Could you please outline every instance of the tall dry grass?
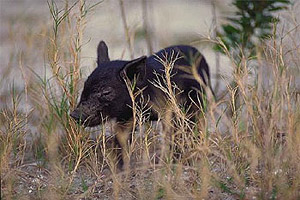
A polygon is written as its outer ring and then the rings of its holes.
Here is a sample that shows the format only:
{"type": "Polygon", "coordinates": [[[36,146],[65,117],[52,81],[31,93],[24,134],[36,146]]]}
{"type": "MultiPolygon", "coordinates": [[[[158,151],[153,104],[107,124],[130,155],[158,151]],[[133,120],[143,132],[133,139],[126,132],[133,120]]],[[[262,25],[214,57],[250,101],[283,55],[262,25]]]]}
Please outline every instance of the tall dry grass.
{"type": "MultiPolygon", "coordinates": [[[[300,114],[299,92],[292,82],[299,77],[299,60],[286,60],[294,58],[287,55],[300,53],[297,43],[285,43],[285,39],[299,30],[293,29],[285,35],[278,35],[275,29],[273,37],[265,41],[262,46],[257,47],[260,51],[256,61],[242,57],[242,62],[237,64],[235,58],[225,49],[235,69],[233,76],[235,87],[228,83],[228,89],[224,97],[206,101],[199,120],[194,122],[181,104],[175,99],[180,90],[169,80],[176,58],[175,54],[171,60],[159,60],[165,65],[165,74],[152,83],[167,95],[168,109],[161,111],[158,123],[149,122],[148,107],[149,101],[145,96],[136,101],[140,91],[134,92],[134,85],[128,84],[128,89],[132,99],[134,114],[134,127],[128,153],[131,159],[131,168],[126,172],[118,170],[116,153],[119,149],[114,149],[112,125],[103,118],[103,126],[95,129],[84,129],[69,118],[69,113],[76,104],[83,79],[81,71],[81,49],[84,44],[83,37],[85,27],[88,22],[87,17],[94,5],[88,5],[85,0],[80,0],[73,4],[69,3],[57,5],[54,1],[49,1],[48,5],[52,20],[51,26],[42,27],[39,38],[44,41],[42,48],[45,68],[44,73],[37,73],[35,69],[26,67],[24,57],[16,57],[25,87],[20,89],[12,85],[4,100],[0,115],[1,125],[0,131],[1,173],[1,199],[162,199],[298,199],[300,188],[300,128],[299,124],[300,114]],[[268,74],[252,72],[261,68],[265,68],[268,74]],[[234,102],[237,90],[240,90],[239,103],[234,102]],[[261,85],[267,78],[269,85],[261,85]],[[173,116],[168,115],[171,109],[173,116]]],[[[30,43],[35,46],[33,38],[30,43]]],[[[9,74],[9,64],[7,70],[9,74]]]]}

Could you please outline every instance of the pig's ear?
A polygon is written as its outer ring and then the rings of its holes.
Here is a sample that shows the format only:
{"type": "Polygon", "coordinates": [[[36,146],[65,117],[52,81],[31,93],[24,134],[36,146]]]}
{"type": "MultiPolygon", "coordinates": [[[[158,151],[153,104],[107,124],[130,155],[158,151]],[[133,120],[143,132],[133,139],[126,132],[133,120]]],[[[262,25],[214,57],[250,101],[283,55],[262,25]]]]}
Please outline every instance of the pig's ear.
{"type": "Polygon", "coordinates": [[[131,82],[135,77],[137,82],[137,86],[145,81],[146,73],[146,61],[147,57],[145,56],[143,56],[141,57],[131,61],[125,65],[123,69],[121,70],[120,75],[123,79],[126,78],[128,78],[131,82]]]}
{"type": "Polygon", "coordinates": [[[104,41],[100,41],[98,45],[97,52],[97,63],[98,65],[104,62],[106,62],[110,61],[108,53],[108,48],[105,42],[104,41]]]}

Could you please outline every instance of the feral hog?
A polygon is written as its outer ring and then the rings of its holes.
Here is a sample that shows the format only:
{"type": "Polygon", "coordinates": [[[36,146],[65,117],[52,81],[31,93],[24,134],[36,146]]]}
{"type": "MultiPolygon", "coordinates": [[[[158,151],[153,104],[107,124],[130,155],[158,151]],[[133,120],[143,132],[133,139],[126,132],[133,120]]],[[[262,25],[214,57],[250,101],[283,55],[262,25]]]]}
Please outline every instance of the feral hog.
{"type": "Polygon", "coordinates": [[[133,92],[138,91],[142,91],[135,101],[138,102],[141,95],[149,100],[150,120],[155,120],[159,114],[167,113],[167,97],[164,91],[153,84],[158,81],[163,82],[162,77],[165,77],[165,67],[161,62],[177,57],[174,61],[170,81],[179,88],[180,92],[176,95],[178,103],[189,107],[189,112],[197,112],[199,105],[192,105],[197,103],[201,104],[207,87],[210,89],[210,76],[208,64],[205,59],[194,47],[181,45],[168,47],[148,57],[144,56],[129,61],[121,60],[115,60],[111,61],[109,58],[107,45],[102,41],[98,44],[97,55],[97,67],[91,74],[85,82],[79,103],[76,109],[70,114],[72,118],[86,126],[90,127],[99,125],[104,118],[116,120],[115,131],[117,143],[121,148],[124,165],[128,165],[129,159],[127,156],[128,140],[132,131],[131,123],[133,116],[132,107],[133,103],[127,86],[126,81],[134,82],[135,88],[133,92]],[[195,67],[198,79],[190,73],[192,68],[193,62],[195,67]]]}

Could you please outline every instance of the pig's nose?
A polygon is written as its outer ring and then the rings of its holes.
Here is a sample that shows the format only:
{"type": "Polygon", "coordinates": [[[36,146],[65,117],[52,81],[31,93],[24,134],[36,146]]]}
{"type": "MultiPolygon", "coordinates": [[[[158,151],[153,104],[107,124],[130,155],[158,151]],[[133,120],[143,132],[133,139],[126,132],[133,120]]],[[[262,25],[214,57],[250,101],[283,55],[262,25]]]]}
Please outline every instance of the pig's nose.
{"type": "Polygon", "coordinates": [[[74,120],[79,121],[80,117],[79,113],[76,111],[74,111],[70,113],[70,115],[74,120]]]}
{"type": "Polygon", "coordinates": [[[74,111],[70,113],[70,116],[75,120],[78,122],[81,122],[79,121],[84,122],[85,121],[87,117],[86,118],[86,114],[85,116],[84,113],[77,111],[79,110],[74,110],[74,111]]]}

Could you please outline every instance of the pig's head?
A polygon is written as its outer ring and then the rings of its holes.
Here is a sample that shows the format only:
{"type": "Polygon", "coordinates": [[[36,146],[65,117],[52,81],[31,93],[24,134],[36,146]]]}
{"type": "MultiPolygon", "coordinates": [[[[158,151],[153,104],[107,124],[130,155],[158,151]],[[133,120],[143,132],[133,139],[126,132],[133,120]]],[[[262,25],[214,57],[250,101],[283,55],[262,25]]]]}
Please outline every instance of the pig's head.
{"type": "Polygon", "coordinates": [[[99,125],[104,118],[112,119],[116,119],[119,121],[128,121],[132,116],[132,108],[131,110],[132,102],[128,90],[126,86],[125,79],[133,80],[135,77],[136,85],[144,85],[146,82],[146,57],[144,56],[131,61],[119,61],[121,60],[110,61],[108,54],[108,49],[106,43],[102,41],[98,44],[97,55],[97,67],[91,74],[85,82],[83,91],[82,92],[80,100],[76,108],[70,115],[78,122],[90,127],[99,125]]]}

